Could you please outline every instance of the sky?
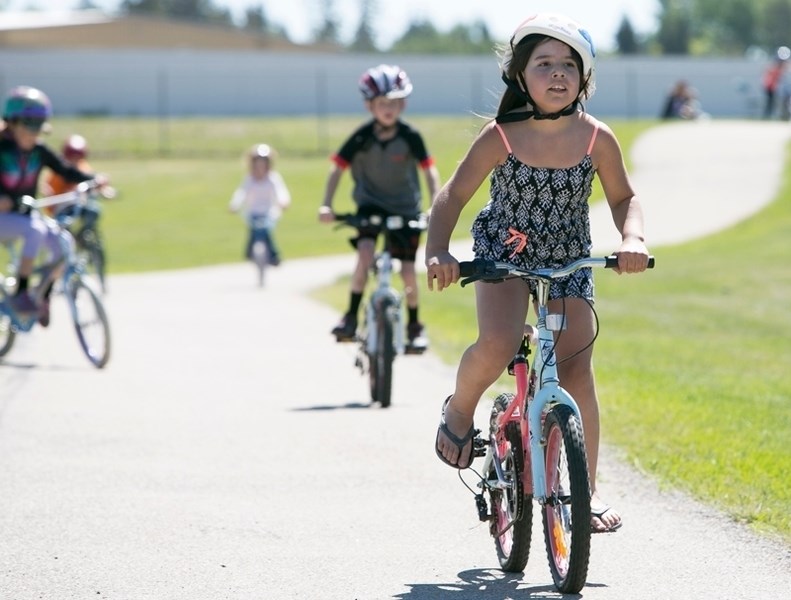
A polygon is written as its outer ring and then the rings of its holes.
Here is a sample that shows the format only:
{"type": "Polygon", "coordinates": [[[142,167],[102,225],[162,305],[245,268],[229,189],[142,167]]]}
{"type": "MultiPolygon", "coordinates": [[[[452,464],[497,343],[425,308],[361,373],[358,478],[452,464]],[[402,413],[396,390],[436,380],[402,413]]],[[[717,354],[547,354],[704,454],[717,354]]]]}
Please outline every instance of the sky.
{"type": "MultiPolygon", "coordinates": [[[[660,0],[548,0],[541,2],[526,0],[375,0],[378,6],[373,21],[373,27],[379,48],[386,48],[406,31],[410,23],[416,20],[429,20],[439,31],[447,31],[458,23],[469,24],[483,19],[495,41],[506,41],[520,22],[531,13],[543,11],[560,12],[580,22],[590,33],[597,47],[603,50],[613,50],[615,36],[622,19],[626,14],[637,33],[653,32],[656,28],[660,0]]],[[[236,20],[242,20],[246,7],[262,5],[269,20],[285,27],[293,41],[300,43],[309,41],[321,22],[320,0],[213,0],[214,6],[229,8],[236,20]]],[[[336,13],[340,23],[342,41],[349,41],[359,25],[361,0],[335,0],[336,13]]],[[[6,8],[21,9],[32,6],[56,9],[69,9],[79,4],[79,0],[5,0],[6,8]]],[[[94,4],[109,11],[116,10],[121,0],[93,0],[94,4]]]]}

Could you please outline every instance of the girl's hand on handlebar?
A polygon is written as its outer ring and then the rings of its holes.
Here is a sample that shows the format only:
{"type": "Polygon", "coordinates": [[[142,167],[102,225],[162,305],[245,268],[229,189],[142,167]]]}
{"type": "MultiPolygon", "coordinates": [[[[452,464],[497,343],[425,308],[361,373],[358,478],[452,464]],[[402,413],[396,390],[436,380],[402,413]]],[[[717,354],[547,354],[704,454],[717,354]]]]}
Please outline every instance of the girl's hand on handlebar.
{"type": "Polygon", "coordinates": [[[435,284],[437,291],[441,291],[459,280],[460,274],[458,261],[447,251],[426,256],[427,278],[428,288],[433,291],[435,284]]]}
{"type": "Polygon", "coordinates": [[[614,253],[618,258],[618,266],[615,270],[618,274],[627,273],[638,273],[643,271],[648,267],[649,254],[644,242],[638,238],[625,238],[619,249],[614,253]]]}

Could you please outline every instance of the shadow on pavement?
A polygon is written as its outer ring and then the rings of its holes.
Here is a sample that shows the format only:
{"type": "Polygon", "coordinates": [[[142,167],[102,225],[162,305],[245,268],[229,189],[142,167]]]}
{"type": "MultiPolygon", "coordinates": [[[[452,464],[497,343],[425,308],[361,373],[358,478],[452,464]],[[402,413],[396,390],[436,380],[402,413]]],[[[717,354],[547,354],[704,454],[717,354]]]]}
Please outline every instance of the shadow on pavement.
{"type": "Polygon", "coordinates": [[[374,406],[368,402],[368,404],[356,402],[351,402],[341,405],[318,405],[314,406],[298,407],[290,409],[293,412],[316,411],[350,410],[361,409],[370,409],[374,406]]]}
{"type": "Polygon", "coordinates": [[[523,573],[508,573],[495,569],[474,569],[460,572],[458,576],[462,582],[425,584],[406,584],[411,590],[391,597],[396,600],[506,600],[514,598],[527,599],[552,599],[583,598],[577,594],[560,594],[553,585],[538,585],[532,586],[522,581],[523,573]]]}

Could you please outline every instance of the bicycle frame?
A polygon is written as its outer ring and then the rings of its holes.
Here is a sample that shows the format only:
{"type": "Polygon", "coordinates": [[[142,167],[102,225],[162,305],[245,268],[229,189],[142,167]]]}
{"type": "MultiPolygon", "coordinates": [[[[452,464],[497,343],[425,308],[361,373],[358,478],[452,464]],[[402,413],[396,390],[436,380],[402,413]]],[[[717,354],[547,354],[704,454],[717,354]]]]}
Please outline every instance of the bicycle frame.
{"type": "MultiPolygon", "coordinates": [[[[528,273],[515,268],[507,263],[492,263],[497,271],[488,276],[493,279],[516,278],[531,279],[536,282],[536,336],[529,345],[526,339],[523,343],[525,354],[518,354],[514,363],[514,373],[516,381],[516,395],[499,419],[497,431],[501,435],[507,422],[511,421],[519,423],[522,436],[525,459],[530,465],[530,470],[525,469],[523,476],[524,490],[542,505],[548,500],[544,493],[546,486],[546,469],[543,460],[531,460],[532,457],[541,457],[545,443],[542,432],[542,418],[551,407],[557,404],[567,404],[582,423],[579,407],[571,396],[560,384],[555,349],[554,332],[565,328],[565,315],[550,314],[548,308],[549,290],[552,279],[568,275],[581,268],[605,266],[611,268],[617,265],[617,257],[579,259],[563,269],[538,269],[528,273]],[[526,355],[530,353],[530,345],[534,345],[536,349],[532,370],[536,375],[534,384],[535,389],[531,391],[526,355]],[[527,427],[523,426],[526,411],[527,427]]],[[[504,489],[510,486],[494,457],[497,440],[491,435],[484,459],[483,473],[487,473],[493,462],[498,479],[496,483],[488,482],[491,487],[504,489]]]]}
{"type": "Polygon", "coordinates": [[[389,250],[389,231],[400,227],[404,220],[399,217],[388,217],[382,227],[385,239],[383,249],[379,253],[375,254],[373,267],[377,282],[370,299],[366,306],[366,321],[369,325],[366,339],[366,349],[369,354],[374,354],[378,343],[376,327],[369,327],[375,321],[376,309],[381,306],[384,300],[388,300],[386,314],[393,326],[394,338],[394,347],[396,354],[404,354],[404,338],[402,325],[401,294],[392,286],[393,260],[389,250]]]}

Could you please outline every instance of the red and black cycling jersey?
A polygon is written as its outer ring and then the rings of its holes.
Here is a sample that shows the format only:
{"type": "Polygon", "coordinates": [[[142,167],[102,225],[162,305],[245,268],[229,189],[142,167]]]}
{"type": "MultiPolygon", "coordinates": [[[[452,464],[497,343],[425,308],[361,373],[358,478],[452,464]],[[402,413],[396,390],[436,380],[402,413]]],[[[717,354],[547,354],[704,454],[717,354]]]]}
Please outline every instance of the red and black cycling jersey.
{"type": "Polygon", "coordinates": [[[39,142],[29,151],[23,151],[12,137],[7,133],[0,136],[0,196],[5,195],[10,197],[14,205],[14,211],[18,210],[23,196],[36,196],[37,192],[39,177],[43,168],[46,167],[57,173],[67,180],[77,183],[91,179],[92,175],[81,171],[65,162],[47,146],[39,142]]]}
{"type": "Polygon", "coordinates": [[[428,153],[422,137],[418,131],[402,121],[396,122],[396,135],[386,140],[380,140],[375,133],[375,121],[371,120],[357,129],[346,141],[331,159],[341,168],[351,167],[351,174],[354,181],[353,198],[358,207],[371,206],[380,208],[394,214],[415,215],[421,211],[421,192],[418,174],[418,167],[425,169],[433,165],[433,159],[428,153]]]}

